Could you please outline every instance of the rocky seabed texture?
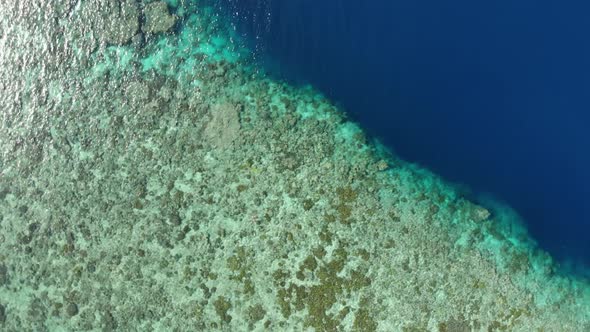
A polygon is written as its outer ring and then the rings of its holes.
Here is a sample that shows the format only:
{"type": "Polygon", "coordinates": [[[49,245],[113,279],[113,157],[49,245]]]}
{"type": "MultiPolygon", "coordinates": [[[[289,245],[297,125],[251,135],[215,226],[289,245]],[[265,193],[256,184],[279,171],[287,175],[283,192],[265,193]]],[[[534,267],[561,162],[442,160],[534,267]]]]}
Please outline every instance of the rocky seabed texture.
{"type": "Polygon", "coordinates": [[[451,185],[425,170],[394,157],[313,87],[294,87],[271,78],[250,65],[247,50],[240,46],[230,25],[199,1],[71,0],[47,1],[0,1],[0,331],[582,331],[590,331],[589,282],[560,274],[550,256],[537,248],[508,208],[474,205],[451,185]]]}

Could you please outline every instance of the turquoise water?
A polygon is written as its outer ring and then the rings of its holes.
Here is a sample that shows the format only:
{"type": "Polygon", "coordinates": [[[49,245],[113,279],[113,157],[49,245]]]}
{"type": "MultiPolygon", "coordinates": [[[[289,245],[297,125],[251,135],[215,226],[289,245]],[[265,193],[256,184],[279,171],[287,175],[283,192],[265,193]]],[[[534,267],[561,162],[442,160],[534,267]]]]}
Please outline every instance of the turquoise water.
{"type": "Polygon", "coordinates": [[[2,4],[0,50],[0,206],[0,328],[7,331],[189,331],[196,330],[219,331],[582,331],[590,328],[588,281],[562,272],[549,254],[537,247],[511,208],[492,202],[472,202],[465,193],[423,167],[406,162],[370,136],[318,87],[292,85],[264,73],[231,20],[200,2],[121,1],[2,4]]]}

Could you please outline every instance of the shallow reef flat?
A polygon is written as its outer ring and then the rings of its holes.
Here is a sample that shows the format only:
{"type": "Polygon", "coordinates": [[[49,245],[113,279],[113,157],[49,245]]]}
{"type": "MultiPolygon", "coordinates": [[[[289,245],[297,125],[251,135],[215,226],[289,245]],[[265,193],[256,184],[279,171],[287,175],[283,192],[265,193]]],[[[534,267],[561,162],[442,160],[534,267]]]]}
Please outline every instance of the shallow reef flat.
{"type": "Polygon", "coordinates": [[[295,87],[273,79],[253,66],[230,24],[200,1],[0,1],[0,331],[510,331],[590,331],[590,297],[588,281],[561,273],[549,255],[538,249],[508,207],[479,206],[464,198],[460,191],[423,168],[403,161],[372,139],[339,108],[312,87],[295,87]]]}

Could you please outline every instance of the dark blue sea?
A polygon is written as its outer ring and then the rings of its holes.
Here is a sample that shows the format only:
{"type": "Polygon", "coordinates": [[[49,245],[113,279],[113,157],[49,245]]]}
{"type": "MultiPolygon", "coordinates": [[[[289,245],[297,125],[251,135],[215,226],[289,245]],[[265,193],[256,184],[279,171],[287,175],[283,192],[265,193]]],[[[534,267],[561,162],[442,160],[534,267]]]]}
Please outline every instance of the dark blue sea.
{"type": "Polygon", "coordinates": [[[372,134],[391,148],[402,158],[430,169],[444,178],[470,188],[474,199],[488,194],[512,207],[521,215],[534,239],[564,266],[590,268],[590,37],[589,3],[585,1],[501,0],[491,2],[418,0],[414,1],[379,0],[371,1],[328,0],[256,1],[224,0],[220,8],[232,17],[238,30],[249,40],[266,69],[294,83],[314,85],[337,102],[372,134]]]}

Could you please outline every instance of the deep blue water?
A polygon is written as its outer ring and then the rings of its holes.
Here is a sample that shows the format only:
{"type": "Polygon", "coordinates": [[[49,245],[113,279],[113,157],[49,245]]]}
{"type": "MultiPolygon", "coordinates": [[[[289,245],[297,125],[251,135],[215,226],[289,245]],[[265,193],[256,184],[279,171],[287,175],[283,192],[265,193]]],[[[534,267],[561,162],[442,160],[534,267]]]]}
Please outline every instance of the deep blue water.
{"type": "Polygon", "coordinates": [[[225,4],[236,20],[238,28],[255,42],[261,58],[274,59],[266,64],[279,69],[284,78],[294,82],[310,82],[341,104],[357,120],[405,159],[422,164],[449,180],[465,184],[478,193],[490,193],[512,206],[522,215],[535,239],[547,250],[563,262],[572,261],[590,266],[590,174],[590,19],[590,3],[586,1],[501,0],[488,2],[419,0],[413,1],[382,0],[366,1],[329,0],[317,1],[308,0],[270,1],[226,0],[225,4]]]}

